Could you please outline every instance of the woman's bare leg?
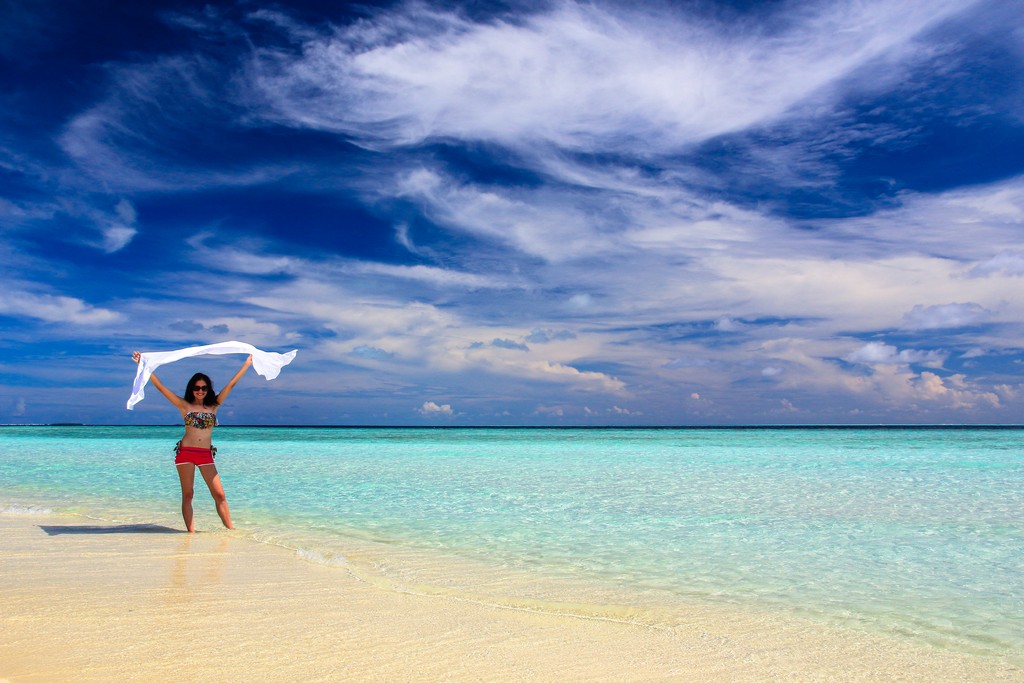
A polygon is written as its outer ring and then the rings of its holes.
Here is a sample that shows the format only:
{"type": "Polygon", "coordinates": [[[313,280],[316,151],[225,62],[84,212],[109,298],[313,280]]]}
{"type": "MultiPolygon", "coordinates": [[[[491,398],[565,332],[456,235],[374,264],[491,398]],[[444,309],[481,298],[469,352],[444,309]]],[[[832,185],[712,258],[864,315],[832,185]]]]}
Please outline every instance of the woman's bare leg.
{"type": "Polygon", "coordinates": [[[184,522],[186,528],[189,533],[194,533],[192,500],[194,495],[194,485],[195,465],[189,464],[182,464],[175,467],[180,478],[182,496],[181,509],[184,522]]]}
{"type": "Polygon", "coordinates": [[[217,512],[221,519],[224,526],[229,529],[233,529],[225,493],[218,473],[215,465],[206,465],[199,468],[214,500],[217,512]]]}

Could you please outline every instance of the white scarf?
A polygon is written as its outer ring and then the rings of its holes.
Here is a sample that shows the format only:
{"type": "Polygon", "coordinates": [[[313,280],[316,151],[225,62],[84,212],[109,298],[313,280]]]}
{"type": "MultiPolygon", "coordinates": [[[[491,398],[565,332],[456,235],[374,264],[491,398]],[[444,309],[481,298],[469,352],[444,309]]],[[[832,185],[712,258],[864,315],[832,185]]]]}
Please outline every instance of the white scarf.
{"type": "Polygon", "coordinates": [[[297,349],[284,354],[263,351],[245,342],[229,341],[209,345],[190,347],[172,351],[142,353],[135,378],[132,393],[127,402],[127,409],[132,410],[136,404],[145,398],[144,388],[153,372],[160,366],[186,358],[207,355],[221,355],[237,353],[251,354],[253,358],[252,366],[258,374],[265,377],[268,381],[276,378],[284,366],[289,364],[297,353],[297,349]]]}

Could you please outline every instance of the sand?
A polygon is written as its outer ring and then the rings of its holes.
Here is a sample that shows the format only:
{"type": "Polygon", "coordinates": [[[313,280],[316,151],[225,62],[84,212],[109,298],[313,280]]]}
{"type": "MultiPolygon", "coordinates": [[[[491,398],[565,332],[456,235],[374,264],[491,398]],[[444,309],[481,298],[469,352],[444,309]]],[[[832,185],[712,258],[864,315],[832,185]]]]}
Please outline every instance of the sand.
{"type": "Polygon", "coordinates": [[[903,640],[787,619],[774,619],[711,607],[695,612],[691,621],[667,628],[500,607],[444,596],[412,594],[363,580],[345,568],[308,563],[290,550],[254,541],[242,532],[211,532],[189,535],[167,527],[94,522],[78,517],[37,514],[0,514],[0,681],[155,681],[188,680],[249,681],[884,681],[1024,681],[1024,673],[1006,661],[941,650],[903,640]]]}

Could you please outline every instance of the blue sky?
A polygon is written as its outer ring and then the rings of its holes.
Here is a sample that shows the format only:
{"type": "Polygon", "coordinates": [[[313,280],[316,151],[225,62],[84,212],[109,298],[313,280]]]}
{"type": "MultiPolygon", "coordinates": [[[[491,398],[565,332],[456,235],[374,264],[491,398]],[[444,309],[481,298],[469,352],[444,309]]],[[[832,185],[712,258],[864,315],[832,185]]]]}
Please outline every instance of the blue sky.
{"type": "MultiPolygon", "coordinates": [[[[520,3],[150,2],[11,0],[0,16],[0,423],[168,424],[177,417],[157,394],[126,412],[134,368],[128,354],[237,339],[274,351],[300,350],[297,360],[271,383],[251,373],[221,412],[225,424],[645,425],[847,423],[1021,423],[1024,417],[1024,25],[1018,2],[985,0],[520,3]]],[[[241,357],[181,361],[158,373],[175,388],[199,368],[223,385],[241,357]]]]}

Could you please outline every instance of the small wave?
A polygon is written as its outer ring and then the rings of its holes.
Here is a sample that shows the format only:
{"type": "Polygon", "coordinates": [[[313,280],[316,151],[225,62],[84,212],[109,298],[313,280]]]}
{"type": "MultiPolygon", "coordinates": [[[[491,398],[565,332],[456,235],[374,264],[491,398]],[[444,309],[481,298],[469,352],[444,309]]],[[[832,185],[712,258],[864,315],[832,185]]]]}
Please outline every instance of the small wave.
{"type": "Polygon", "coordinates": [[[299,559],[318,565],[338,567],[349,567],[349,563],[346,557],[340,552],[319,550],[307,546],[301,541],[281,537],[275,533],[271,533],[264,530],[258,530],[245,534],[253,541],[282,548],[293,551],[299,559]]]}
{"type": "Polygon", "coordinates": [[[311,563],[329,566],[350,566],[348,561],[342,554],[331,552],[323,552],[316,550],[302,548],[296,549],[296,555],[300,558],[311,563]]]}
{"type": "Polygon", "coordinates": [[[13,504],[0,508],[0,514],[9,515],[53,515],[53,509],[42,507],[31,505],[23,505],[13,504]]]}

